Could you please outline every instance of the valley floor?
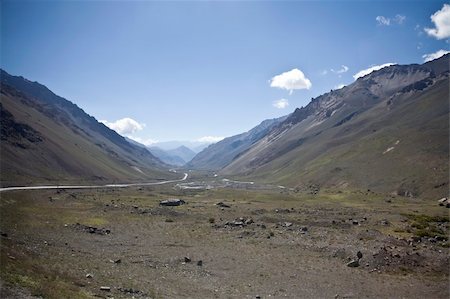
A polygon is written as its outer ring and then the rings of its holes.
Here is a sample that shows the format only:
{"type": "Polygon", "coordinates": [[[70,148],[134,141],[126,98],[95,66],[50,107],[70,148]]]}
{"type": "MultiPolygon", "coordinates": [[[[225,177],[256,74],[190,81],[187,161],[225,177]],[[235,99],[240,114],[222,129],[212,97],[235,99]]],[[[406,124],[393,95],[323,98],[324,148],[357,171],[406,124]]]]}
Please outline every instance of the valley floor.
{"type": "Polygon", "coordinates": [[[1,259],[1,298],[294,298],[449,298],[449,244],[447,240],[449,225],[448,209],[429,201],[381,195],[370,192],[351,191],[339,193],[322,190],[317,194],[299,193],[286,189],[251,190],[246,188],[182,189],[172,185],[136,187],[124,189],[15,191],[2,193],[0,203],[1,259]],[[175,207],[164,207],[159,205],[160,200],[179,197],[188,203],[175,207]],[[358,267],[348,267],[349,260],[357,260],[357,251],[363,253],[358,267]]]}

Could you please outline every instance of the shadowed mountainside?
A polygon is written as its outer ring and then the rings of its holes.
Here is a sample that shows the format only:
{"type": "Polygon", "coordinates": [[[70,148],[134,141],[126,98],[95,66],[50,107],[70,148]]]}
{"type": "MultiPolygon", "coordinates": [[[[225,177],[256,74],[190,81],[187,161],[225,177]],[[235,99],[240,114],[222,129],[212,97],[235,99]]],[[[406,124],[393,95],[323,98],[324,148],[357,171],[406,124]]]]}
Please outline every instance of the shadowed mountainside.
{"type": "Polygon", "coordinates": [[[143,180],[172,178],[173,174],[166,171],[166,165],[145,149],[129,143],[121,136],[98,121],[71,102],[56,95],[44,86],[36,82],[32,82],[22,77],[12,76],[2,70],[1,76],[1,185],[32,184],[47,182],[83,182],[102,181],[106,182],[117,181],[130,182],[143,180]]]}

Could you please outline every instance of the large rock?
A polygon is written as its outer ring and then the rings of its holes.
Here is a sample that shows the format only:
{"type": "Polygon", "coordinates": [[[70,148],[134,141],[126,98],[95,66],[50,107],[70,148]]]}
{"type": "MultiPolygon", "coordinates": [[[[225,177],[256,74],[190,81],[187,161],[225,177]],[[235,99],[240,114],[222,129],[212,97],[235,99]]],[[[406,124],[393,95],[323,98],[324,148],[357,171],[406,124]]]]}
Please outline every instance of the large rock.
{"type": "Polygon", "coordinates": [[[186,203],[184,200],[180,199],[167,199],[169,200],[164,200],[160,202],[160,205],[163,206],[179,206],[186,203]]]}

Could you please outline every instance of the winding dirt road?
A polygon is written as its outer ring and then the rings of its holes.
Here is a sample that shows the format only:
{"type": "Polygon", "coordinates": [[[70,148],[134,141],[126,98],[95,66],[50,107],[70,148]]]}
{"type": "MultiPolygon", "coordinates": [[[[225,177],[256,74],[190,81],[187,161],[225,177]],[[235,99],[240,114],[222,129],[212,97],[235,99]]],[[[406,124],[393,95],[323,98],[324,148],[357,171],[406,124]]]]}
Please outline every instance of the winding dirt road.
{"type": "Polygon", "coordinates": [[[136,186],[160,185],[184,181],[188,178],[188,173],[184,173],[184,177],[182,179],[148,183],[142,183],[120,184],[94,185],[60,185],[38,186],[28,186],[10,187],[0,188],[0,192],[20,190],[32,190],[55,189],[85,189],[108,188],[122,188],[136,186]]]}

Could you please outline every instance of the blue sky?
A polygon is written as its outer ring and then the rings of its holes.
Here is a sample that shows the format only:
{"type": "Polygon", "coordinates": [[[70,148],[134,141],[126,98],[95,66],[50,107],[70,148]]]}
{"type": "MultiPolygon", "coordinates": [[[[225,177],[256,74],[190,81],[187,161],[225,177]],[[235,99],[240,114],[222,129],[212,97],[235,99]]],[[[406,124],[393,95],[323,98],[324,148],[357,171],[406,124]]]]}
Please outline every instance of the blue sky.
{"type": "Polygon", "coordinates": [[[197,140],[205,136],[224,137],[244,132],[266,119],[286,115],[298,107],[307,105],[311,99],[340,85],[353,83],[355,74],[374,65],[422,63],[426,54],[449,50],[448,22],[444,12],[433,21],[429,17],[444,8],[445,1],[322,1],[206,2],[84,1],[1,1],[1,67],[13,75],[20,75],[43,84],[56,93],[75,103],[90,114],[124,134],[144,142],[176,140],[197,140]],[[282,75],[294,69],[299,70],[282,75]]]}

